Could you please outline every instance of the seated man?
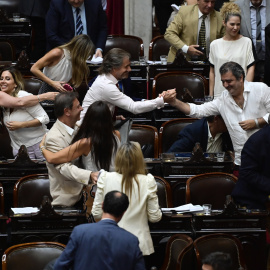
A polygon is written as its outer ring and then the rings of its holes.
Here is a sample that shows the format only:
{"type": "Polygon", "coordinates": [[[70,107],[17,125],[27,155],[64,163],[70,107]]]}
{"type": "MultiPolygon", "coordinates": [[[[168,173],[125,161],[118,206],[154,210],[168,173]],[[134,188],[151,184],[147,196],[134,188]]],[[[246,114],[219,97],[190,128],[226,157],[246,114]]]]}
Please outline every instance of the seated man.
{"type": "Polygon", "coordinates": [[[202,261],[202,270],[232,270],[232,260],[230,255],[226,253],[220,252],[215,252],[206,256],[202,261]]]}
{"type": "Polygon", "coordinates": [[[217,115],[218,116],[208,116],[210,117],[200,119],[189,125],[179,132],[177,142],[176,140],[167,152],[191,152],[196,143],[199,142],[204,152],[214,152],[229,151],[233,151],[232,143],[225,124],[221,116],[217,115]]]}
{"type": "Polygon", "coordinates": [[[145,270],[144,260],[139,247],[139,242],[137,237],[116,225],[121,219],[130,204],[128,198],[124,193],[117,191],[111,191],[106,194],[104,200],[102,208],[103,210],[102,220],[97,223],[87,224],[83,224],[75,227],[70,237],[70,239],[65,249],[55,264],[54,269],[61,270],[69,270],[72,266],[72,269],[77,270],[99,269],[106,270],[133,270],[131,269],[141,270],[145,270]]]}
{"type": "Polygon", "coordinates": [[[249,138],[245,144],[242,151],[241,158],[241,165],[239,173],[239,177],[235,187],[232,193],[233,198],[236,203],[249,209],[266,209],[266,203],[270,194],[270,172],[269,168],[270,160],[269,154],[270,148],[270,126],[267,125],[249,138]]]}

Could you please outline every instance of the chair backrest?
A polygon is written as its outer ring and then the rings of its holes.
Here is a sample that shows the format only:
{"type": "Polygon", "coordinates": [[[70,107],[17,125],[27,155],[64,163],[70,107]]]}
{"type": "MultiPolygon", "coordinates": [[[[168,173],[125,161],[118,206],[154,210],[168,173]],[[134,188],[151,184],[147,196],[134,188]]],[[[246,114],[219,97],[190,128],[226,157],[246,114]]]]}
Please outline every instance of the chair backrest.
{"type": "Polygon", "coordinates": [[[170,120],[162,124],[162,125],[159,131],[159,154],[166,152],[167,152],[172,145],[177,139],[178,134],[182,129],[196,120],[198,120],[195,118],[180,118],[176,119],[170,120]]]}
{"type": "Polygon", "coordinates": [[[24,77],[24,87],[25,91],[26,91],[33,94],[33,95],[37,95],[39,91],[40,87],[41,89],[42,82],[41,80],[35,77],[24,77]]]}
{"type": "Polygon", "coordinates": [[[1,40],[0,41],[0,61],[14,61],[16,56],[15,55],[15,48],[12,42],[11,41],[1,40]]]}
{"type": "Polygon", "coordinates": [[[0,185],[0,215],[3,215],[4,213],[4,190],[1,182],[0,185]]]}
{"type": "Polygon", "coordinates": [[[4,159],[12,159],[14,158],[12,150],[10,137],[8,132],[4,124],[2,127],[0,125],[0,157],[4,159]]]}
{"type": "Polygon", "coordinates": [[[194,246],[196,254],[197,260],[197,269],[200,270],[202,269],[202,261],[205,257],[211,253],[216,252],[220,252],[227,253],[231,255],[233,266],[231,270],[246,269],[246,264],[244,258],[244,253],[242,245],[240,241],[235,237],[229,234],[218,233],[216,234],[210,234],[199,238],[194,241],[194,246]]]}
{"type": "Polygon", "coordinates": [[[158,131],[156,127],[145,125],[133,124],[129,133],[129,141],[132,141],[139,142],[142,148],[142,150],[145,156],[145,158],[158,158],[158,131]]]}
{"type": "Polygon", "coordinates": [[[168,72],[161,73],[155,76],[153,83],[152,98],[155,98],[166,89],[171,89],[176,88],[177,98],[181,100],[181,94],[183,94],[182,89],[186,88],[190,91],[194,99],[204,99],[206,91],[208,87],[208,83],[205,77],[200,74],[191,72],[181,71],[172,71],[168,72]]]}
{"type": "Polygon", "coordinates": [[[53,242],[35,242],[31,243],[27,243],[12,246],[5,251],[2,257],[2,270],[19,270],[23,269],[32,270],[43,270],[46,265],[51,261],[59,257],[64,249],[65,245],[59,243],[53,242]]]}
{"type": "Polygon", "coordinates": [[[110,49],[115,48],[120,48],[130,53],[131,55],[131,60],[133,61],[137,61],[139,60],[139,56],[144,56],[144,48],[142,39],[140,37],[128,35],[109,35],[106,42],[104,52],[104,56],[110,49]]]}
{"type": "Polygon", "coordinates": [[[167,243],[166,247],[166,251],[164,263],[163,264],[161,270],[188,270],[192,269],[191,264],[192,264],[193,244],[193,240],[188,236],[184,234],[176,234],[172,236],[171,236],[167,243]]]}
{"type": "Polygon", "coordinates": [[[19,12],[19,6],[20,0],[10,0],[6,1],[1,1],[1,6],[0,8],[9,16],[7,17],[12,17],[12,14],[18,12],[19,12]]]}
{"type": "Polygon", "coordinates": [[[48,175],[44,174],[37,174],[33,175],[29,175],[21,178],[15,183],[13,193],[13,206],[16,207],[40,207],[44,195],[48,196],[52,201],[52,198],[50,194],[50,184],[48,175]]]}
{"type": "Polygon", "coordinates": [[[154,61],[160,61],[160,56],[163,55],[168,55],[169,51],[171,45],[170,44],[167,40],[165,40],[163,35],[161,35],[154,37],[151,41],[149,47],[149,60],[154,61]]]}
{"type": "Polygon", "coordinates": [[[172,198],[172,193],[170,184],[163,178],[158,176],[154,176],[157,184],[157,195],[159,200],[159,204],[161,208],[169,208],[173,207],[172,198]]]}
{"type": "Polygon", "coordinates": [[[212,209],[224,209],[224,205],[226,200],[226,196],[231,194],[234,187],[237,181],[237,177],[231,174],[219,172],[215,172],[213,173],[207,173],[194,176],[188,179],[186,185],[186,203],[191,203],[195,205],[210,204],[212,205],[212,209]]]}

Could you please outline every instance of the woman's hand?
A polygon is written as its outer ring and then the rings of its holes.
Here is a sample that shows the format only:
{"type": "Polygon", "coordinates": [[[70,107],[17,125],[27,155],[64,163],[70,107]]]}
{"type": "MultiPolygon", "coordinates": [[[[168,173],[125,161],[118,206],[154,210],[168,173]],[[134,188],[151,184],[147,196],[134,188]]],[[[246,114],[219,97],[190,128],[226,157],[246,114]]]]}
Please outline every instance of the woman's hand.
{"type": "Polygon", "coordinates": [[[67,83],[63,81],[52,81],[51,85],[52,87],[60,92],[67,92],[67,91],[63,86],[63,84],[67,83]]]}

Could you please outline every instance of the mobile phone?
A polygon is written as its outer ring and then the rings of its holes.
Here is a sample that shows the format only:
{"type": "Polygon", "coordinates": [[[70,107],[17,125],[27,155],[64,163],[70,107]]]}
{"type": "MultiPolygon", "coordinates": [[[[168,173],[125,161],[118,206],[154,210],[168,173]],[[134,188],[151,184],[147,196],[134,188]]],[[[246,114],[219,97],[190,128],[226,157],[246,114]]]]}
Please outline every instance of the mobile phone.
{"type": "Polygon", "coordinates": [[[73,88],[68,84],[64,84],[63,87],[65,90],[69,91],[73,91],[73,88]]]}

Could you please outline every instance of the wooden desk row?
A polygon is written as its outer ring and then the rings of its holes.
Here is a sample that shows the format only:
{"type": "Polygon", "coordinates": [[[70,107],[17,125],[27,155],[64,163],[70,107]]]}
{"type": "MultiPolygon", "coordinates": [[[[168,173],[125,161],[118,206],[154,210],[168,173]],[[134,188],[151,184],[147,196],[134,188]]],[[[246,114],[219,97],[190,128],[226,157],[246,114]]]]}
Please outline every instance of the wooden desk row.
{"type": "MultiPolygon", "coordinates": [[[[248,212],[244,210],[238,210],[232,202],[228,203],[224,210],[213,212],[210,216],[206,216],[200,213],[188,214],[164,213],[161,221],[154,224],[150,224],[150,229],[155,248],[155,253],[153,260],[156,266],[161,266],[164,258],[166,242],[170,236],[177,233],[189,235],[193,240],[201,236],[213,233],[228,233],[233,235],[239,239],[243,245],[246,262],[249,270],[257,269],[262,270],[266,269],[266,224],[267,212],[248,212]]],[[[38,214],[26,215],[15,215],[11,212],[8,218],[4,216],[0,217],[1,230],[0,239],[0,252],[2,252],[8,247],[15,244],[38,241],[54,241],[66,244],[72,230],[75,226],[86,222],[85,214],[77,212],[55,212],[48,201],[45,201],[42,206],[38,214]]]]}

